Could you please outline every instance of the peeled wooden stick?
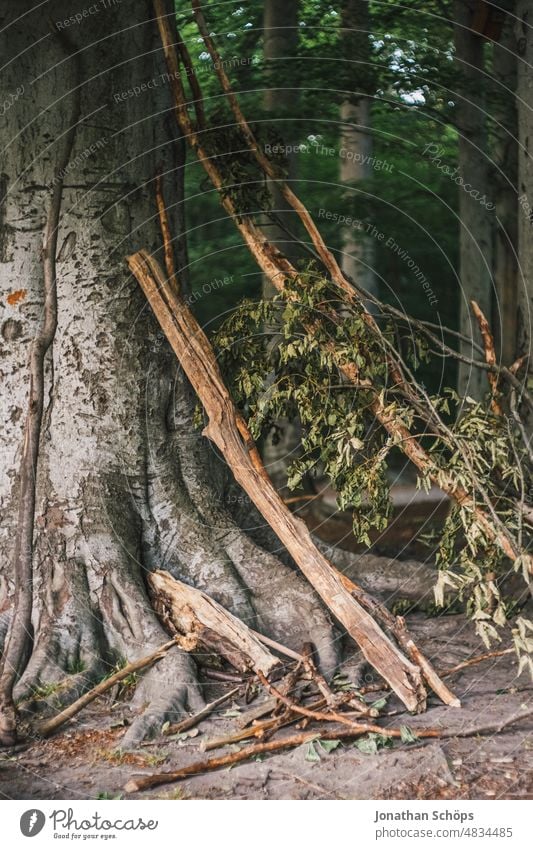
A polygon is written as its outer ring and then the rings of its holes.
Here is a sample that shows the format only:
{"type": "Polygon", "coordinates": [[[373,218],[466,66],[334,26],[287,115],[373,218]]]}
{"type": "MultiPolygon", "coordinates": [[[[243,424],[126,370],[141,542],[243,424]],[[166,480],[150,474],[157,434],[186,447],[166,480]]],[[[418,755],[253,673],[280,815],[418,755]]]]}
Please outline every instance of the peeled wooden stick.
{"type": "MultiPolygon", "coordinates": [[[[194,126],[189,116],[171,24],[167,17],[163,0],[153,0],[154,7],[175,101],[176,118],[185,137],[220,195],[223,207],[233,220],[256,261],[278,290],[284,291],[286,280],[297,278],[298,272],[288,259],[274,246],[270,244],[261,230],[249,216],[241,216],[224,184],[224,179],[214,159],[204,147],[200,130],[204,129],[202,113],[196,108],[198,126],[194,126]]],[[[474,493],[459,485],[454,477],[436,464],[418,439],[404,424],[382,393],[376,392],[368,407],[383,427],[393,438],[400,449],[423,474],[427,475],[448,495],[463,508],[470,510],[486,536],[496,544],[507,557],[514,561],[521,556],[527,564],[529,571],[533,573],[533,556],[521,548],[487,505],[481,507],[474,493]]],[[[350,303],[361,301],[352,286],[342,273],[334,257],[325,247],[319,232],[305,208],[294,195],[291,203],[303,222],[323,263],[350,303]]],[[[349,381],[356,385],[358,381],[358,368],[354,362],[346,361],[343,355],[338,362],[339,369],[349,381]]],[[[394,362],[389,362],[393,379],[408,390],[400,370],[394,362]]],[[[201,91],[195,79],[196,102],[194,107],[201,105],[201,91]]],[[[372,315],[363,309],[363,317],[370,327],[374,322],[372,315]]],[[[254,140],[241,122],[245,137],[252,149],[254,140]]],[[[230,105],[234,108],[234,101],[230,99],[230,105]]],[[[279,189],[285,190],[279,181],[279,189]]]]}
{"type": "Polygon", "coordinates": [[[390,685],[410,711],[424,710],[426,696],[419,667],[407,660],[345,586],[342,576],[316,547],[304,522],[290,512],[269,479],[246,423],[233,404],[223,380],[216,358],[207,339],[187,305],[172,292],[158,263],[144,250],[128,258],[129,266],[142,288],[165,334],[206,411],[209,422],[204,432],[220,449],[237,480],[274,530],[301,570],[329,608],[359,645],[366,659],[390,685]]]}
{"type": "Polygon", "coordinates": [[[130,663],[97,685],[59,713],[54,717],[39,724],[36,729],[41,737],[47,737],[55,731],[62,725],[76,715],[86,706],[99,696],[103,694],[132,673],[139,671],[161,659],[172,647],[177,647],[176,639],[172,639],[161,646],[151,654],[130,663]]]}

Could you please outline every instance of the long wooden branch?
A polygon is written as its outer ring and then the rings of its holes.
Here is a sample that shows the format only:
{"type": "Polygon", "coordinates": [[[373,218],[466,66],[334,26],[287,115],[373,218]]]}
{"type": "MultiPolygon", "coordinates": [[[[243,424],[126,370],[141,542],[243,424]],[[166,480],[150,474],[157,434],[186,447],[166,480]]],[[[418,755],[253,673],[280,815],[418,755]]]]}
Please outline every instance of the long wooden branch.
{"type": "MultiPolygon", "coordinates": [[[[223,207],[231,217],[261,269],[270,279],[278,291],[283,291],[286,280],[298,276],[297,271],[275,246],[270,244],[261,230],[250,217],[240,215],[214,159],[209,154],[202,143],[201,127],[195,127],[188,114],[186,97],[181,80],[172,27],[166,15],[162,0],[153,0],[165,57],[174,94],[176,117],[181,129],[220,196],[223,207]]],[[[419,441],[402,422],[384,396],[376,391],[369,407],[376,418],[402,451],[424,475],[428,477],[464,509],[470,512],[487,538],[496,544],[505,555],[514,561],[521,556],[533,575],[533,555],[522,550],[503,525],[495,519],[491,505],[485,504],[486,510],[481,507],[477,496],[458,485],[453,475],[438,467],[419,441]]],[[[350,282],[344,277],[331,253],[326,248],[318,230],[307,210],[291,190],[287,193],[278,177],[278,185],[302,220],[325,267],[348,301],[363,306],[363,314],[369,327],[375,328],[375,319],[368,313],[350,282]]],[[[239,122],[250,150],[255,152],[260,166],[262,157],[251,131],[244,119],[232,92],[230,103],[239,122]]],[[[338,368],[350,382],[357,384],[358,369],[355,363],[339,358],[338,368]]],[[[409,397],[409,389],[397,363],[390,361],[391,374],[396,383],[404,387],[409,397]]],[[[229,83],[223,74],[219,74],[224,89],[229,96],[229,83]]],[[[213,48],[212,40],[207,40],[206,46],[213,48]]],[[[486,494],[480,493],[482,501],[486,494]]]]}
{"type": "MultiPolygon", "coordinates": [[[[207,772],[242,762],[258,755],[266,754],[292,748],[322,740],[336,740],[351,739],[369,733],[375,733],[394,739],[402,739],[402,728],[388,728],[362,722],[357,730],[343,727],[334,727],[324,730],[307,732],[245,747],[239,751],[195,762],[176,771],[149,775],[134,775],[126,784],[124,788],[125,792],[135,792],[178,781],[196,774],[207,772]]],[[[464,738],[501,732],[506,728],[533,715],[533,709],[517,713],[500,722],[481,726],[474,726],[456,731],[445,731],[433,728],[413,728],[418,739],[439,739],[464,738]]]]}
{"type": "Polygon", "coordinates": [[[33,598],[33,544],[36,490],[36,480],[45,392],[45,357],[53,341],[57,326],[56,258],[64,180],[73,147],[80,115],[79,64],[74,50],[63,33],[55,32],[56,36],[69,55],[74,56],[74,73],[72,101],[68,127],[60,146],[60,153],[54,177],[52,194],[44,228],[42,252],[44,292],[44,319],[31,344],[29,355],[29,390],[20,469],[19,501],[12,570],[15,584],[12,614],[1,663],[0,682],[0,745],[12,745],[16,740],[16,714],[13,699],[13,687],[20,676],[31,645],[33,598]]]}
{"type": "Polygon", "coordinates": [[[420,669],[403,655],[346,587],[343,577],[317,549],[304,522],[290,512],[270,481],[245,421],[236,409],[229,395],[210,344],[187,305],[171,290],[160,267],[150,255],[142,251],[128,258],[129,266],[142,288],[165,334],[205,409],[209,422],[204,432],[217,446],[224,456],[236,479],[274,530],[303,573],[329,608],[360,646],[366,659],[390,685],[409,710],[421,710],[425,705],[425,696],[420,669]]]}

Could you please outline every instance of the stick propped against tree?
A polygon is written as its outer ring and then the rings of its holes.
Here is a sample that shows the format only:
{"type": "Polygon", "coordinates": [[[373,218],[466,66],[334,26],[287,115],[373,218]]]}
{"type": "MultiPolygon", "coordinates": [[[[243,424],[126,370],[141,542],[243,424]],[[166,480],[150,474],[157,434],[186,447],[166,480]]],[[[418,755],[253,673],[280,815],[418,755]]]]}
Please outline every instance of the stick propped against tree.
{"type": "MultiPolygon", "coordinates": [[[[362,314],[365,324],[383,345],[383,354],[393,386],[403,394],[408,409],[422,419],[432,432],[436,430],[444,443],[450,442],[463,458],[467,483],[460,482],[454,472],[436,461],[414,429],[407,426],[386,392],[387,387],[374,387],[369,408],[376,420],[398,447],[416,467],[424,480],[430,480],[438,486],[454,501],[471,524],[472,533],[478,536],[482,534],[489,545],[494,545],[503,555],[533,575],[533,556],[497,513],[498,499],[491,497],[477,475],[469,457],[463,453],[461,444],[439,416],[426,392],[407,377],[403,359],[387,344],[374,318],[363,305],[362,314]]],[[[153,0],[154,7],[174,97],[176,119],[184,135],[220,196],[222,206],[232,219],[257,263],[279,292],[285,291],[287,282],[298,278],[298,269],[268,239],[251,215],[242,215],[225,179],[223,169],[205,146],[207,128],[201,91],[184,42],[178,37],[177,43],[162,0],[153,0]],[[192,102],[188,103],[184,85],[185,74],[181,75],[176,46],[186,67],[193,96],[192,102]],[[188,106],[194,106],[196,123],[191,117],[188,106]]],[[[338,288],[339,297],[351,306],[362,306],[362,297],[342,272],[333,253],[327,248],[319,231],[308,210],[261,150],[261,146],[240,108],[202,14],[201,4],[195,0],[192,4],[202,40],[214,61],[214,67],[245,143],[264,175],[274,179],[285,200],[291,205],[310,238],[316,254],[327,274],[338,288]]],[[[328,351],[336,360],[339,371],[350,384],[359,385],[359,369],[356,362],[338,352],[332,344],[328,351]]]]}
{"type": "MultiPolygon", "coordinates": [[[[328,607],[358,644],[367,660],[389,684],[409,710],[418,711],[425,709],[426,696],[421,668],[408,660],[355,598],[341,575],[317,549],[304,522],[291,513],[271,483],[245,421],[235,407],[226,388],[211,346],[187,305],[172,292],[159,265],[146,251],[128,257],[128,264],[141,286],[165,334],[205,409],[209,422],[204,432],[222,452],[236,479],[271,526],[300,569],[328,607]]],[[[446,703],[458,705],[458,701],[434,675],[435,686],[446,703]]]]}

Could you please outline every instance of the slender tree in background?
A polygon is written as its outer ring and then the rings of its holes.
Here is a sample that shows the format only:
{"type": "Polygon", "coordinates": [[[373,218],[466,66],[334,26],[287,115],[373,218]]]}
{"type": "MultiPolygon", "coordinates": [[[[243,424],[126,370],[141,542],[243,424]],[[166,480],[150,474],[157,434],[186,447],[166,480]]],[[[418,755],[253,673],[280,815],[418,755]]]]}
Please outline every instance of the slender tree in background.
{"type": "MultiPolygon", "coordinates": [[[[518,277],[518,354],[528,357],[527,373],[529,386],[532,382],[533,368],[532,346],[533,292],[533,163],[531,153],[533,144],[533,10],[529,0],[521,0],[517,5],[515,26],[516,48],[518,56],[518,84],[517,88],[518,116],[518,192],[519,196],[518,227],[519,260],[518,277]]],[[[533,423],[529,416],[530,428],[533,423]]]]}
{"type": "MultiPolygon", "coordinates": [[[[487,88],[487,78],[484,73],[484,39],[472,27],[478,0],[456,0],[453,5],[455,53],[457,68],[457,82],[455,96],[457,104],[456,119],[459,136],[459,170],[465,186],[459,189],[460,249],[459,276],[461,287],[459,329],[464,335],[478,342],[482,341],[469,302],[475,300],[486,317],[491,315],[492,297],[492,229],[491,212],[478,200],[484,196],[490,204],[492,193],[489,186],[489,165],[485,92],[487,88]]],[[[479,399],[488,388],[484,374],[472,371],[468,365],[460,363],[458,371],[458,392],[479,399]]],[[[473,351],[470,343],[463,343],[462,352],[471,358],[473,351]]]]}
{"type": "MultiPolygon", "coordinates": [[[[275,121],[274,128],[282,143],[292,149],[298,142],[297,125],[294,121],[299,98],[296,64],[290,60],[296,58],[299,36],[299,0],[288,3],[284,0],[265,0],[263,24],[263,55],[266,85],[263,101],[264,111],[275,121]]],[[[263,449],[266,467],[270,476],[281,486],[285,484],[287,465],[298,450],[300,440],[298,428],[291,422],[284,420],[278,423],[279,427],[265,438],[263,449]]],[[[272,201],[272,209],[266,220],[266,231],[271,242],[288,256],[294,259],[297,251],[290,234],[295,231],[295,216],[273,181],[268,181],[272,201]]],[[[293,181],[297,178],[298,166],[298,154],[290,150],[283,158],[289,180],[293,181]]],[[[263,274],[263,296],[269,298],[274,295],[275,289],[269,277],[263,274]]]]}
{"type": "MultiPolygon", "coordinates": [[[[368,180],[372,175],[371,161],[373,146],[371,107],[375,86],[375,75],[371,65],[370,16],[368,0],[343,0],[341,11],[341,53],[343,60],[342,77],[346,82],[346,95],[340,107],[340,155],[339,177],[340,183],[348,187],[347,196],[356,218],[360,217],[361,197],[355,190],[361,181],[368,180]]],[[[352,227],[344,227],[342,235],[343,252],[341,260],[341,269],[359,285],[374,295],[378,294],[377,280],[374,269],[375,249],[371,237],[363,234],[352,227]]]]}
{"type": "Polygon", "coordinates": [[[518,206],[517,201],[518,157],[517,141],[518,131],[516,100],[514,96],[517,82],[517,61],[514,17],[511,8],[506,16],[498,41],[494,41],[492,68],[495,84],[493,106],[490,111],[494,121],[492,156],[493,163],[491,183],[495,208],[493,215],[494,238],[493,259],[494,292],[493,317],[492,322],[501,359],[505,365],[511,365],[517,357],[517,271],[518,206]]]}
{"type": "MultiPolygon", "coordinates": [[[[266,86],[263,99],[263,107],[268,116],[275,122],[274,127],[283,145],[293,148],[298,141],[297,125],[294,121],[299,97],[296,64],[290,60],[296,57],[299,33],[299,0],[288,3],[284,0],[266,0],[264,4],[263,35],[263,56],[266,86]]],[[[273,222],[268,225],[268,233],[271,241],[286,253],[291,254],[291,238],[289,234],[294,227],[294,216],[272,181],[270,186],[274,214],[277,224],[273,222]]],[[[288,172],[289,179],[294,180],[297,175],[297,154],[289,152],[285,157],[284,164],[288,172]]],[[[274,292],[272,285],[267,277],[263,275],[263,293],[266,298],[272,296],[274,292]]]]}

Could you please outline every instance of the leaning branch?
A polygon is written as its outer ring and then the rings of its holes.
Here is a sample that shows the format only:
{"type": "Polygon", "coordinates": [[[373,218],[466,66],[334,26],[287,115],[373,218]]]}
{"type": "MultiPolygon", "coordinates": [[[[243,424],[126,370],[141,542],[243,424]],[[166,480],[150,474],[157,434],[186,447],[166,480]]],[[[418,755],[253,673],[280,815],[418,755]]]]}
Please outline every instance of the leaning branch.
{"type": "Polygon", "coordinates": [[[358,644],[367,660],[389,684],[409,710],[424,710],[426,696],[419,667],[409,661],[398,649],[346,586],[343,577],[315,546],[304,522],[291,513],[270,481],[246,423],[233,404],[223,380],[216,358],[207,339],[187,305],[171,290],[159,265],[148,253],[142,251],[128,258],[129,266],[142,288],[160,324],[206,412],[209,422],[204,432],[217,446],[224,456],[236,479],[273,529],[300,569],[332,612],[358,644]]]}
{"type": "MultiPolygon", "coordinates": [[[[297,269],[274,245],[270,244],[262,231],[250,217],[240,215],[216,162],[203,145],[200,130],[204,128],[199,118],[197,127],[190,119],[171,27],[162,0],[153,0],[157,20],[174,96],[176,118],[181,129],[220,196],[223,207],[232,219],[262,271],[268,276],[277,290],[283,292],[287,280],[298,278],[297,269]]],[[[533,575],[533,555],[523,550],[497,519],[492,503],[473,478],[472,492],[458,485],[454,475],[441,468],[435,463],[417,438],[401,420],[392,405],[388,404],[385,394],[376,391],[369,405],[371,412],[402,451],[424,476],[428,477],[465,510],[471,513],[482,533],[513,561],[521,557],[533,575]],[[479,495],[485,507],[479,505],[479,495]]],[[[365,309],[363,301],[343,274],[331,252],[327,249],[317,228],[304,205],[278,175],[274,174],[279,188],[295,210],[310,236],[316,251],[328,272],[350,305],[362,306],[365,323],[379,336],[380,331],[373,316],[365,309]]],[[[272,166],[261,151],[250,128],[241,112],[221,64],[217,62],[216,67],[220,80],[248,146],[265,173],[269,174],[272,166]]],[[[413,393],[403,376],[401,366],[392,358],[387,356],[391,377],[412,401],[413,393]]],[[[350,383],[358,385],[358,366],[340,355],[337,359],[338,368],[350,383]]],[[[213,56],[217,56],[212,40],[208,37],[206,46],[213,56]]],[[[206,24],[201,24],[202,38],[206,37],[206,24]]],[[[195,81],[196,89],[201,100],[200,86],[195,81]]],[[[195,2],[197,15],[199,4],[195,2]]]]}

